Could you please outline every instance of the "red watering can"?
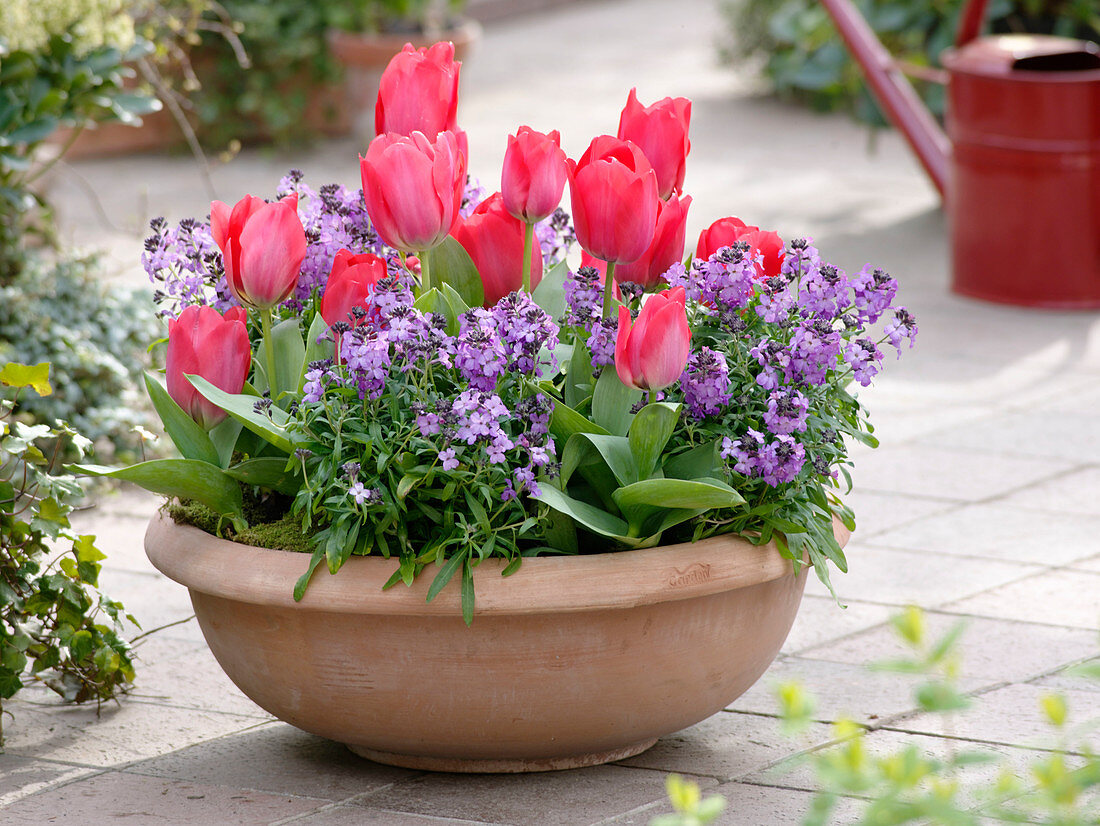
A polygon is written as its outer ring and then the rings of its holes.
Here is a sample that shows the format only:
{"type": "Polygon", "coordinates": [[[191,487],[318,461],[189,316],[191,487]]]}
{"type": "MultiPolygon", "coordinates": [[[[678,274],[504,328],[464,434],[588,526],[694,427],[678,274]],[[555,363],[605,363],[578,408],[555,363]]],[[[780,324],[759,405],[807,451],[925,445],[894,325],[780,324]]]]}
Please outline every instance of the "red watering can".
{"type": "Polygon", "coordinates": [[[953,290],[971,297],[1026,306],[1061,308],[1100,308],[1100,44],[1042,35],[979,36],[988,0],[970,0],[964,8],[955,46],[941,55],[947,81],[946,135],[850,0],[821,0],[866,76],[873,93],[892,123],[902,132],[946,202],[952,240],[953,290]]]}

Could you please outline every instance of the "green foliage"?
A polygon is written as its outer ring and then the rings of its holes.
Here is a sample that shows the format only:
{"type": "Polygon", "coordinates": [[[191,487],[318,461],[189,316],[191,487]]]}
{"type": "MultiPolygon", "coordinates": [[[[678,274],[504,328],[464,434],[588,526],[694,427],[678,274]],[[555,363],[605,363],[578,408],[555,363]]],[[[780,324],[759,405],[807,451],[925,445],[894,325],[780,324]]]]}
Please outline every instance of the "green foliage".
{"type": "Polygon", "coordinates": [[[30,363],[51,362],[56,379],[53,395],[28,397],[23,400],[23,410],[41,420],[63,419],[93,441],[105,440],[124,455],[133,455],[141,443],[133,428],[148,422],[135,387],[156,327],[150,316],[148,299],[134,289],[104,286],[99,278],[95,258],[65,258],[56,260],[41,254],[29,257],[25,271],[6,286],[0,286],[0,359],[30,363]]]}
{"type": "Polygon", "coordinates": [[[705,826],[715,820],[726,807],[726,800],[720,795],[714,795],[703,799],[697,783],[685,780],[677,774],[670,774],[666,779],[667,794],[675,812],[658,816],[649,821],[649,826],[705,826]]]}
{"type": "Polygon", "coordinates": [[[22,413],[10,387],[42,387],[44,364],[30,371],[23,365],[6,365],[0,377],[0,481],[0,701],[11,697],[31,681],[41,682],[70,702],[108,699],[134,679],[134,671],[128,645],[121,636],[124,607],[96,590],[103,554],[95,545],[94,536],[75,534],[67,518],[83,492],[74,478],[54,472],[51,465],[66,441],[81,455],[90,442],[66,425],[30,425],[15,416],[22,413]]]}
{"type": "MultiPolygon", "coordinates": [[[[864,83],[858,65],[850,58],[825,9],[817,0],[723,0],[723,9],[728,20],[730,34],[724,56],[734,61],[763,60],[765,73],[779,94],[801,100],[820,110],[844,109],[874,125],[886,124],[864,83]]],[[[889,51],[900,60],[920,67],[937,66],[939,55],[954,39],[964,0],[856,0],[856,4],[889,51]]],[[[1100,12],[1094,0],[991,0],[987,16],[994,32],[1020,31],[1049,33],[1100,41],[1100,12]]],[[[933,111],[942,115],[944,100],[943,87],[935,83],[917,82],[917,89],[933,111]]]]}
{"type": "MultiPolygon", "coordinates": [[[[936,824],[944,826],[977,826],[991,821],[1056,826],[1086,826],[1099,822],[1100,757],[1087,738],[1098,722],[1070,728],[1066,698],[1054,693],[1042,696],[1039,707],[1056,735],[1049,751],[1039,751],[1024,770],[1015,770],[997,753],[978,749],[950,750],[945,756],[931,755],[912,743],[892,753],[878,754],[866,747],[867,731],[849,719],[836,723],[838,745],[812,753],[809,757],[820,790],[804,823],[809,826],[831,823],[840,796],[863,801],[862,826],[892,826],[896,824],[936,824]],[[972,769],[994,763],[1000,767],[997,781],[990,785],[987,768],[979,778],[972,769]]],[[[959,664],[957,645],[963,628],[956,626],[935,642],[927,639],[922,611],[912,607],[890,621],[909,650],[910,656],[874,668],[925,677],[915,690],[915,698],[922,711],[940,713],[948,717],[969,707],[971,700],[960,693],[957,683],[959,664]]],[[[813,699],[796,683],[779,687],[781,713],[788,733],[804,729],[813,719],[813,699]]],[[[1096,661],[1072,671],[1080,676],[1100,678],[1096,661]]],[[[943,741],[952,749],[954,740],[943,741]]]]}
{"type": "Polygon", "coordinates": [[[81,128],[89,122],[114,120],[137,125],[141,115],[159,109],[159,103],[150,96],[126,88],[125,82],[134,72],[123,64],[149,52],[150,45],[139,39],[124,52],[109,43],[91,46],[74,31],[52,33],[44,43],[22,49],[4,47],[0,28],[0,287],[10,284],[23,267],[26,236],[33,235],[49,238],[53,232],[47,216],[43,214],[46,204],[32,186],[52,162],[42,165],[38,152],[46,139],[62,126],[81,128]]]}

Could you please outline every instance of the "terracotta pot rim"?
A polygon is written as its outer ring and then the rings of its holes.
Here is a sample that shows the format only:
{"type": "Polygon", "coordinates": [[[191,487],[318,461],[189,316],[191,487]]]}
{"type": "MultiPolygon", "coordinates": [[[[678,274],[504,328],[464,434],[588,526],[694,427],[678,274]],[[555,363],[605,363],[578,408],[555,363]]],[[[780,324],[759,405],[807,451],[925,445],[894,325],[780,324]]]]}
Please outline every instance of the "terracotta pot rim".
{"type": "MultiPolygon", "coordinates": [[[[526,558],[517,573],[502,578],[505,560],[485,559],[474,571],[478,615],[532,614],[613,609],[686,599],[742,588],[793,575],[792,562],[781,556],[774,543],[756,547],[743,538],[728,535],[687,543],[640,550],[589,555],[526,558]]],[[[352,556],[335,576],[319,565],[301,603],[293,602],[293,585],[306,570],[309,558],[303,553],[260,548],[231,542],[206,533],[196,527],[176,524],[169,515],[158,513],[151,519],[145,538],[145,549],[154,566],[174,580],[199,592],[260,605],[276,605],[336,613],[370,613],[400,615],[461,615],[459,579],[458,575],[428,604],[425,597],[435,573],[434,566],[425,569],[410,588],[400,584],[384,592],[381,588],[395,570],[395,559],[352,556]]],[[[843,544],[849,539],[847,530],[836,524],[837,539],[843,544]]]]}

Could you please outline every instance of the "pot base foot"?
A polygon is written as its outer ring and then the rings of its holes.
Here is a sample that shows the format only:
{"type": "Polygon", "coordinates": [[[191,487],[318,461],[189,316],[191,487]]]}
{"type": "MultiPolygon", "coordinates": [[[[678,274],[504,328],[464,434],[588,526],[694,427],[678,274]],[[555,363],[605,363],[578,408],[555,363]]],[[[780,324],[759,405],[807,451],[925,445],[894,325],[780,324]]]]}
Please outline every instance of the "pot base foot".
{"type": "Polygon", "coordinates": [[[525,773],[585,768],[632,757],[645,751],[657,743],[655,738],[618,749],[553,758],[533,759],[469,759],[402,754],[379,751],[360,746],[350,745],[346,746],[354,753],[377,763],[419,770],[458,773],[525,773]]]}

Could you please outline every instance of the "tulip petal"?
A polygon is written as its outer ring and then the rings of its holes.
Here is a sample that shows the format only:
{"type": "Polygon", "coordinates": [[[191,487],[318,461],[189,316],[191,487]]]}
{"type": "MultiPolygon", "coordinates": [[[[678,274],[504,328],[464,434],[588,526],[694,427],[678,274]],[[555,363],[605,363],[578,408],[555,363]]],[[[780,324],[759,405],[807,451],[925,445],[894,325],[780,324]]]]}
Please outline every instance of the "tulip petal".
{"type": "Polygon", "coordinates": [[[252,305],[259,307],[271,307],[284,301],[295,288],[306,252],[306,238],[301,222],[293,205],[289,201],[266,205],[249,219],[240,235],[241,253],[239,278],[252,305]]]}
{"type": "Polygon", "coordinates": [[[640,370],[651,390],[663,389],[676,381],[683,372],[690,350],[690,340],[691,336],[683,306],[671,300],[658,310],[649,322],[646,332],[646,337],[639,349],[640,370]]]}

